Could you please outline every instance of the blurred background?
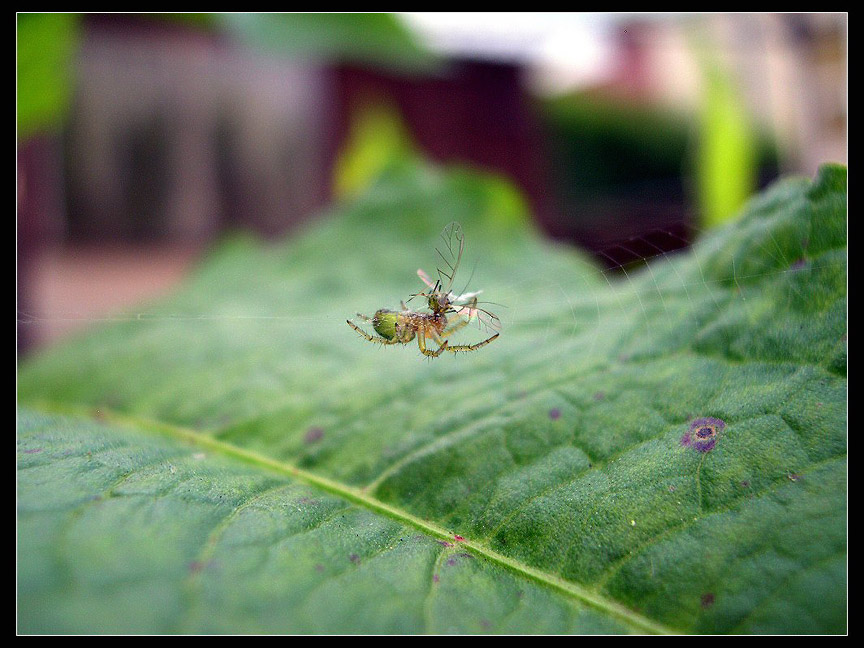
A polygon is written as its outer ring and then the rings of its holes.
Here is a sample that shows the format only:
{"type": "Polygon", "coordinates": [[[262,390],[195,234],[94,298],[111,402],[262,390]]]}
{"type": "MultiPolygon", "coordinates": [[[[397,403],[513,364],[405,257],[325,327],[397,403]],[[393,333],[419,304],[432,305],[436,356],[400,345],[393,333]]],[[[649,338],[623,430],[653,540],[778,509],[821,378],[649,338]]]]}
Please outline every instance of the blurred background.
{"type": "Polygon", "coordinates": [[[263,238],[283,238],[335,201],[351,199],[392,159],[424,158],[439,163],[470,164],[507,177],[525,194],[541,231],[593,251],[601,267],[625,268],[643,258],[685,247],[701,232],[732,217],[749,196],[781,174],[813,174],[821,162],[847,162],[847,14],[691,14],[419,13],[415,14],[17,14],[17,272],[18,350],[23,355],[170,290],[217,239],[233,231],[253,232],[263,238]]]}

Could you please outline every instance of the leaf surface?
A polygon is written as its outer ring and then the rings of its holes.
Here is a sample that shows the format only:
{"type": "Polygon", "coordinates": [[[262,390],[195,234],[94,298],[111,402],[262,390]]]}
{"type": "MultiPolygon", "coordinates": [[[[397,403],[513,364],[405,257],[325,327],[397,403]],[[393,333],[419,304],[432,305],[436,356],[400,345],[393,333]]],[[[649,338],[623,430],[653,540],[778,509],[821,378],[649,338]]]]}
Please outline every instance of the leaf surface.
{"type": "MultiPolygon", "coordinates": [[[[236,239],[215,250],[177,295],[29,361],[19,373],[19,533],[19,626],[23,632],[572,633],[642,632],[843,633],[846,624],[846,171],[829,165],[813,180],[784,180],[750,203],[739,220],[705,237],[688,253],[664,255],[615,277],[569,249],[546,243],[530,228],[521,200],[505,182],[470,172],[401,168],[300,236],[276,247],[236,239]],[[461,221],[466,240],[465,261],[453,289],[468,281],[495,305],[504,327],[500,338],[476,352],[427,361],[415,347],[369,345],[344,323],[358,311],[371,315],[422,289],[415,269],[434,274],[437,233],[451,220],[461,221]],[[711,433],[712,448],[702,453],[690,440],[711,433]],[[722,423],[703,433],[702,419],[722,423]]],[[[468,328],[452,344],[479,342],[489,334],[468,328]]]]}

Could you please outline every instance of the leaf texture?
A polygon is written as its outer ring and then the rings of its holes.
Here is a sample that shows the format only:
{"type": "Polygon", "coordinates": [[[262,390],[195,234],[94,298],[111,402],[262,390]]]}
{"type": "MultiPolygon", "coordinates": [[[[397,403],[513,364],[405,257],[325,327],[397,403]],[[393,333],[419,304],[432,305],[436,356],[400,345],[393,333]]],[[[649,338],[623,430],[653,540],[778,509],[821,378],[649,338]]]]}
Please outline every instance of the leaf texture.
{"type": "MultiPolygon", "coordinates": [[[[302,234],[276,247],[239,239],[223,243],[176,295],[26,362],[19,373],[18,452],[18,606],[20,632],[291,633],[844,633],[846,620],[846,170],[826,165],[814,180],[783,180],[752,201],[737,221],[704,237],[687,253],[662,255],[615,274],[533,233],[519,196],[501,180],[462,170],[400,169],[302,234]],[[473,353],[427,360],[413,347],[369,345],[344,323],[358,311],[370,315],[422,289],[415,270],[435,271],[434,243],[444,224],[460,220],[466,238],[465,260],[453,288],[482,289],[504,323],[501,338],[473,353]]],[[[483,340],[484,332],[467,329],[459,344],[483,340]]]]}

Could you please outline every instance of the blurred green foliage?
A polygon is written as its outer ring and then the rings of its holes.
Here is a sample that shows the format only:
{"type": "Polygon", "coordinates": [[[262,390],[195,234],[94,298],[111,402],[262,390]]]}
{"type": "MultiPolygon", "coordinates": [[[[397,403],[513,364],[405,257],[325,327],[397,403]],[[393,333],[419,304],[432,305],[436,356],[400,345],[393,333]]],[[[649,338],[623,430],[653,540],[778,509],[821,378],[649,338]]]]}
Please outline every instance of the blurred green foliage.
{"type": "MultiPolygon", "coordinates": [[[[405,70],[429,69],[434,64],[435,58],[419,45],[409,30],[394,15],[385,13],[286,13],[274,14],[155,13],[139,15],[142,19],[160,20],[197,28],[227,31],[244,44],[293,57],[314,58],[339,61],[353,61],[405,70]]],[[[72,13],[22,13],[17,16],[18,136],[19,142],[40,131],[54,131],[60,126],[69,106],[73,90],[72,60],[80,37],[81,15],[72,13]]]]}
{"type": "Polygon", "coordinates": [[[373,103],[358,110],[353,114],[350,133],[335,163],[333,183],[335,196],[340,199],[359,195],[369,187],[375,179],[391,166],[419,161],[419,153],[400,115],[397,107],[386,103],[373,103]]]}
{"type": "Polygon", "coordinates": [[[742,205],[757,189],[759,153],[757,137],[753,129],[746,106],[731,77],[715,65],[706,65],[703,77],[703,98],[699,121],[699,133],[695,164],[697,195],[702,224],[709,227],[717,225],[735,216],[742,205]]]}
{"type": "Polygon", "coordinates": [[[613,203],[621,199],[648,204],[664,205],[675,202],[699,212],[699,222],[710,225],[721,221],[721,215],[741,207],[741,196],[760,172],[770,178],[776,175],[777,151],[773,140],[764,136],[745,138],[740,125],[740,108],[727,88],[718,85],[709,99],[704,119],[685,113],[580,93],[556,97],[539,103],[547,138],[553,178],[569,222],[595,227],[604,225],[590,221],[596,216],[583,206],[606,199],[613,203]]]}
{"type": "Polygon", "coordinates": [[[541,110],[546,125],[552,136],[550,140],[571,173],[580,180],[569,189],[579,194],[590,194],[610,191],[616,187],[666,178],[680,174],[682,161],[686,155],[691,128],[688,116],[608,97],[601,97],[580,93],[575,93],[552,98],[541,103],[541,110]]]}
{"type": "Polygon", "coordinates": [[[414,70],[428,68],[435,63],[434,57],[417,42],[408,28],[394,15],[387,13],[233,13],[217,15],[218,21],[242,42],[257,48],[293,57],[316,58],[328,60],[361,62],[396,69],[414,70]]]}
{"type": "Polygon", "coordinates": [[[60,14],[45,13],[41,14],[20,13],[17,17],[17,100],[18,142],[22,141],[40,132],[51,131],[58,129],[68,109],[72,93],[72,60],[79,38],[79,15],[66,13],[60,14]]]}

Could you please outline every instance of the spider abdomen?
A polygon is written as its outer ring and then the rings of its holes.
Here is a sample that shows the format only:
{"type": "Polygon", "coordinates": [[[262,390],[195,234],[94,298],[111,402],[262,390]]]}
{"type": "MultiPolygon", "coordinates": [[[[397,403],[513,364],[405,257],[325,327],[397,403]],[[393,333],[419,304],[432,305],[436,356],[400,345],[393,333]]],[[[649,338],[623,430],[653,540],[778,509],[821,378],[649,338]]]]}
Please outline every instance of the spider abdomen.
{"type": "Polygon", "coordinates": [[[412,341],[415,336],[415,329],[409,319],[405,314],[385,309],[378,309],[372,319],[372,324],[375,331],[381,336],[389,340],[396,340],[400,342],[405,343],[412,341]]]}

